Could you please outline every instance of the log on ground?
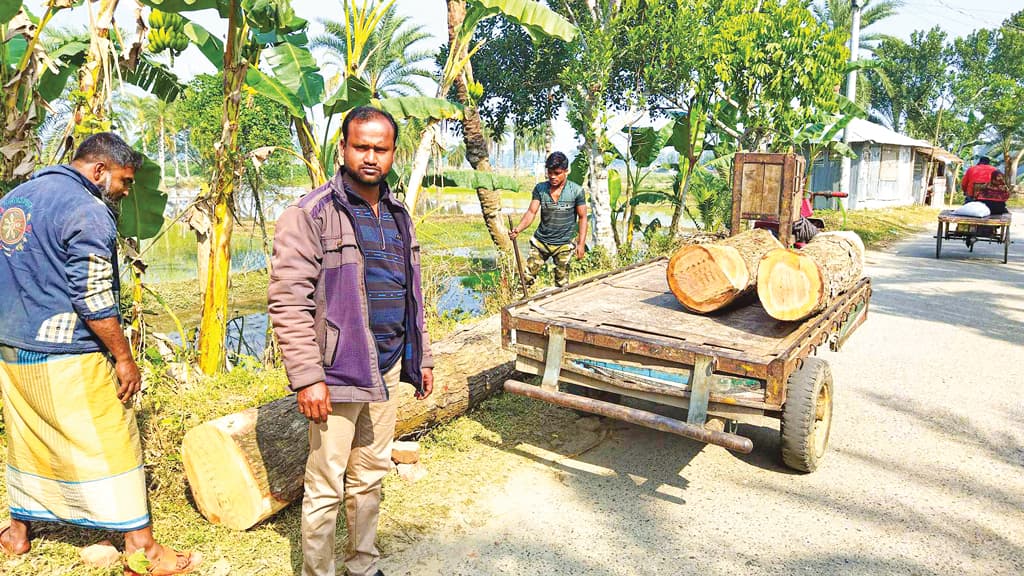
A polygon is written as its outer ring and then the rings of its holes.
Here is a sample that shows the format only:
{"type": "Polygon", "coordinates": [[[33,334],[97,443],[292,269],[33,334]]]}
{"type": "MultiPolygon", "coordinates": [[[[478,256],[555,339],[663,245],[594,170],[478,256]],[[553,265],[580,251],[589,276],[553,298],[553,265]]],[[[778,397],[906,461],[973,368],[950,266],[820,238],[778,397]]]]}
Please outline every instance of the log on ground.
{"type": "Polygon", "coordinates": [[[760,262],[757,285],[757,294],[765,311],[775,319],[787,321],[797,321],[805,319],[823,310],[838,296],[855,284],[863,275],[864,245],[855,232],[829,232],[819,234],[800,250],[782,249],[770,251],[760,262]]]}
{"type": "MultiPolygon", "coordinates": [[[[273,402],[216,419],[197,426],[186,434],[182,446],[184,468],[193,497],[200,511],[211,523],[243,531],[271,516],[302,495],[304,470],[308,452],[308,422],[298,411],[294,394],[273,402]]],[[[462,415],[498,390],[513,371],[513,355],[500,347],[500,316],[494,316],[434,344],[435,370],[434,393],[425,401],[415,400],[413,386],[400,384],[397,413],[396,438],[413,434],[462,415]]]]}
{"type": "Polygon", "coordinates": [[[781,243],[766,229],[753,229],[715,243],[683,246],[672,256],[667,267],[667,278],[670,289],[683,306],[694,312],[707,313],[721,309],[753,292],[756,286],[758,263],[768,251],[782,248],[781,243]]]}

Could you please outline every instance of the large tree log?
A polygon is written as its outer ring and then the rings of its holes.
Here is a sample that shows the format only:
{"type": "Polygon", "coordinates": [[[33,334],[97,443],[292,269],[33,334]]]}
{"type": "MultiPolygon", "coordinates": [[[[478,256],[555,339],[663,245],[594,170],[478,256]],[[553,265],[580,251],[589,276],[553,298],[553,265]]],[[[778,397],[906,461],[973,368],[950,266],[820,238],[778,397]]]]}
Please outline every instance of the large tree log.
{"type": "Polygon", "coordinates": [[[824,309],[839,295],[846,291],[863,275],[864,245],[855,232],[829,232],[818,234],[800,250],[779,249],[769,252],[760,263],[757,284],[757,293],[762,305],[768,314],[777,319],[787,321],[802,320],[824,309]]]}
{"type": "Polygon", "coordinates": [[[758,264],[764,255],[772,250],[782,248],[782,244],[766,229],[753,229],[715,243],[683,246],[672,256],[667,267],[667,278],[670,289],[683,306],[697,313],[708,313],[725,307],[753,291],[757,283],[758,264]]]}
{"type": "MultiPolygon", "coordinates": [[[[298,411],[294,394],[271,403],[209,421],[190,430],[182,442],[182,457],[190,488],[200,512],[212,523],[243,531],[279,511],[302,494],[304,469],[308,453],[308,422],[298,411]]],[[[401,384],[395,437],[406,436],[462,415],[497,390],[513,370],[512,355],[500,347],[500,317],[494,316],[433,345],[436,365],[434,393],[424,401],[414,399],[412,385],[401,384]]]]}

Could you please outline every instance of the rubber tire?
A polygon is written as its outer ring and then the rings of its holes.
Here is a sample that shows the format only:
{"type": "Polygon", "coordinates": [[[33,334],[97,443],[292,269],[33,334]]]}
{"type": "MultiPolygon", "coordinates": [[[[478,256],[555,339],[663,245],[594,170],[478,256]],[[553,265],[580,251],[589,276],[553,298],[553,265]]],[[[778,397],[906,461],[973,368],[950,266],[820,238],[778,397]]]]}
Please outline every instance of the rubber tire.
{"type": "Polygon", "coordinates": [[[787,467],[803,472],[814,472],[827,449],[832,417],[832,401],[834,389],[831,371],[827,362],[817,358],[808,358],[803,360],[801,368],[791,374],[787,383],[786,403],[783,407],[780,431],[782,460],[787,467]],[[817,403],[824,387],[827,398],[825,409],[824,430],[817,426],[817,403]],[[819,440],[818,434],[824,433],[824,439],[819,440]]]}

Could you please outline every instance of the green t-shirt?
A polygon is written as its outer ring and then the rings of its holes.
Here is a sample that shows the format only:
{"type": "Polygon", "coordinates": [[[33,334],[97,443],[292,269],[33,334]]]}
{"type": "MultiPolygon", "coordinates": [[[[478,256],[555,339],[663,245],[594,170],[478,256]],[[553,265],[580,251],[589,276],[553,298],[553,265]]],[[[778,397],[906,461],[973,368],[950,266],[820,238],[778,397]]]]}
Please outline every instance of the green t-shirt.
{"type": "Polygon", "coordinates": [[[532,194],[532,199],[540,201],[540,223],[534,235],[537,240],[549,245],[562,245],[571,243],[577,231],[577,220],[576,207],[586,205],[585,193],[582,186],[567,180],[557,202],[552,199],[549,182],[538,183],[534,188],[532,194]]]}

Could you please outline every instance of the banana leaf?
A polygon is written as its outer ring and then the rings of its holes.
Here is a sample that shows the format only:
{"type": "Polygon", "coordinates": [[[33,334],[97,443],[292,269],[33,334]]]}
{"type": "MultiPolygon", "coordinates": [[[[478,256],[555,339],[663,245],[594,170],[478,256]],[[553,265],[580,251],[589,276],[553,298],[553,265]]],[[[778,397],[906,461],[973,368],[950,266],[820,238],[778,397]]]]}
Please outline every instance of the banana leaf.
{"type": "Polygon", "coordinates": [[[139,0],[143,4],[158,9],[164,12],[177,13],[210,9],[216,9],[222,18],[230,17],[231,0],[139,0]]]}
{"type": "Polygon", "coordinates": [[[56,65],[57,69],[47,68],[40,78],[37,89],[41,97],[47,101],[52,101],[60,97],[70,78],[85,61],[89,45],[84,42],[73,40],[59,47],[49,55],[56,65]]]}
{"type": "Polygon", "coordinates": [[[543,37],[551,37],[558,38],[566,42],[572,42],[577,33],[577,28],[566,19],[543,4],[533,0],[472,0],[468,8],[463,26],[464,33],[471,32],[466,36],[471,36],[473,30],[478,22],[489,17],[501,14],[508,19],[522,26],[534,41],[543,37]]]}
{"type": "Polygon", "coordinates": [[[324,94],[324,80],[319,71],[320,70],[308,49],[300,44],[306,36],[302,34],[294,37],[286,37],[286,41],[266,49],[263,52],[265,60],[273,71],[274,77],[285,87],[292,91],[304,106],[312,107],[320,103],[324,94]]]}
{"type": "Polygon", "coordinates": [[[23,0],[0,0],[0,24],[6,24],[17,14],[23,4],[23,0]]]}
{"type": "Polygon", "coordinates": [[[125,70],[122,75],[125,81],[146,91],[166,102],[173,102],[184,92],[185,86],[180,83],[176,74],[162,64],[143,56],[137,62],[134,70],[125,70]]]}
{"type": "Polygon", "coordinates": [[[364,81],[356,77],[349,77],[342,84],[334,95],[324,103],[324,112],[326,116],[331,116],[335,114],[339,114],[360,106],[369,104],[372,99],[372,94],[369,85],[364,81]]]}
{"type": "Polygon", "coordinates": [[[135,172],[135,181],[130,194],[121,201],[118,229],[120,234],[125,237],[133,237],[143,240],[156,236],[162,228],[164,221],[163,215],[167,202],[167,195],[159,189],[160,179],[160,166],[146,156],[142,166],[135,172]]]}
{"type": "Polygon", "coordinates": [[[446,171],[439,174],[427,174],[423,180],[423,186],[432,186],[440,184],[441,186],[448,187],[472,189],[507,190],[518,192],[520,188],[518,181],[514,178],[489,172],[481,172],[473,170],[456,170],[454,171],[446,171]]]}
{"type": "Polygon", "coordinates": [[[585,181],[589,171],[589,160],[586,153],[582,151],[579,151],[571,164],[568,180],[582,186],[585,181]]]}
{"type": "Polygon", "coordinates": [[[612,210],[617,211],[621,208],[618,204],[622,194],[622,179],[618,170],[609,168],[608,173],[609,199],[612,210]]]}
{"type": "Polygon", "coordinates": [[[463,115],[463,106],[444,99],[425,97],[396,97],[379,100],[374,100],[372,104],[389,113],[397,119],[405,119],[414,118],[422,120],[434,120],[461,119],[463,115]]]}
{"type": "Polygon", "coordinates": [[[622,132],[633,135],[630,142],[630,155],[633,162],[640,167],[646,167],[653,164],[663,148],[667,146],[670,139],[674,132],[674,124],[669,124],[658,130],[651,127],[631,128],[624,128],[622,132]]]}
{"type": "Polygon", "coordinates": [[[5,43],[6,50],[3,65],[8,66],[16,66],[20,61],[27,49],[28,42],[24,37],[19,35],[12,38],[5,43]]]}
{"type": "Polygon", "coordinates": [[[276,79],[259,70],[256,66],[250,65],[246,75],[245,83],[249,89],[274,101],[285,107],[293,117],[302,118],[306,115],[302,103],[297,94],[289,89],[276,79]]]}
{"type": "Polygon", "coordinates": [[[183,32],[200,51],[213,65],[218,70],[222,70],[223,66],[224,50],[223,42],[201,26],[188,20],[184,25],[183,32]]]}

